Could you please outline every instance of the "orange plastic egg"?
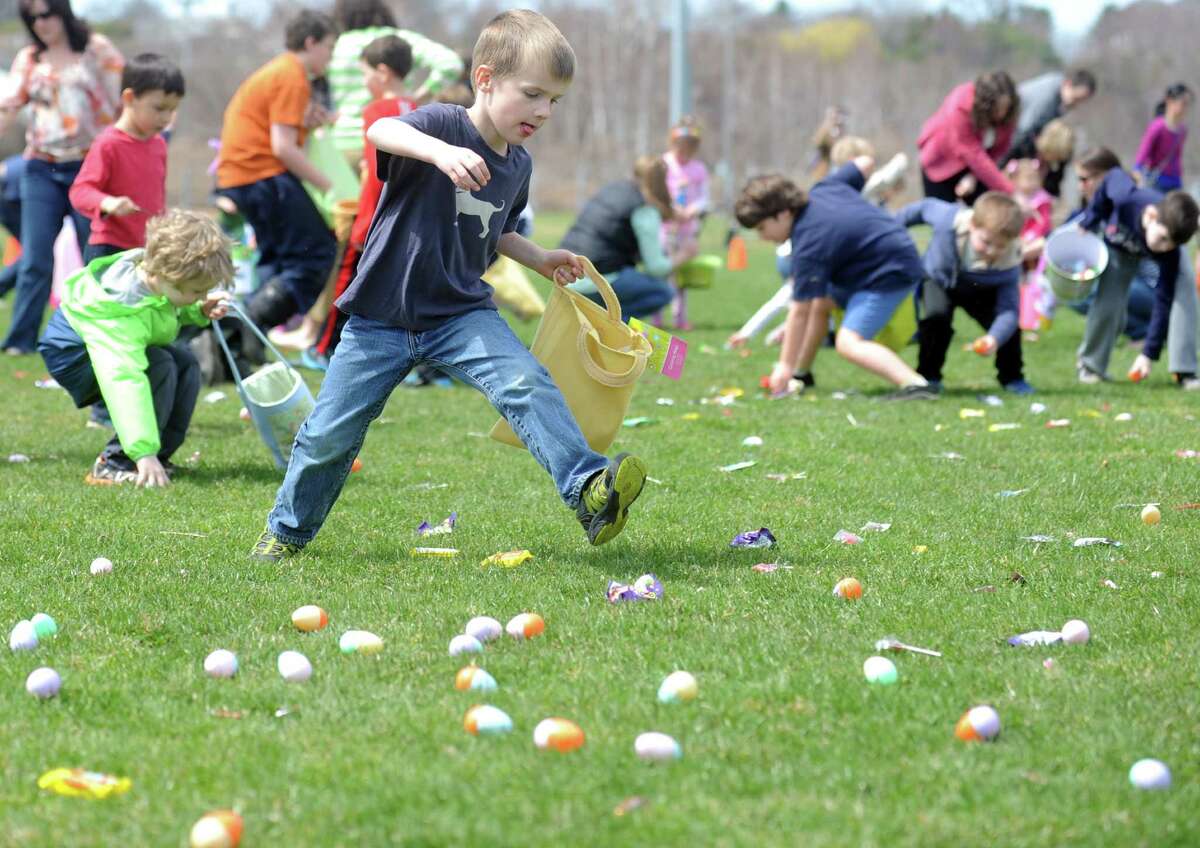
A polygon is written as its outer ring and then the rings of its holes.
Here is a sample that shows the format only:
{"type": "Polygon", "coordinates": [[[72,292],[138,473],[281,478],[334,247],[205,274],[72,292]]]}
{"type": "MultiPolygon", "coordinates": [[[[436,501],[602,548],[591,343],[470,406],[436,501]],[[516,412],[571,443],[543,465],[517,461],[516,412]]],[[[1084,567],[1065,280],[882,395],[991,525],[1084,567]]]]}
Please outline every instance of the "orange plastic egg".
{"type": "Polygon", "coordinates": [[[857,600],[861,598],[863,591],[861,583],[856,578],[848,577],[839,581],[835,586],[833,592],[834,596],[846,600],[857,600]]]}
{"type": "Polygon", "coordinates": [[[553,717],[542,720],[535,728],[533,736],[535,745],[541,750],[552,750],[565,753],[582,747],[585,741],[585,736],[581,728],[572,721],[562,718],[553,717]]]}
{"type": "Polygon", "coordinates": [[[361,460],[357,456],[353,461],[351,467],[351,472],[354,473],[359,472],[363,468],[363,464],[361,460]]]}

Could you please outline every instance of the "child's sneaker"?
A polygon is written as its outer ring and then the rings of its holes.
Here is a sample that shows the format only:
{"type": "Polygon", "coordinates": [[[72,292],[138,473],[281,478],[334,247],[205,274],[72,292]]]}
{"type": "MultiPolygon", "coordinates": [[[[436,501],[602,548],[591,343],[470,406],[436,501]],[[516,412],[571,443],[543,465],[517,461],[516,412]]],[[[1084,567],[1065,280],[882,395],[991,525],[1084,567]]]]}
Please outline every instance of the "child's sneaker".
{"type": "Polygon", "coordinates": [[[882,400],[890,402],[918,400],[936,400],[939,395],[939,390],[928,384],[911,384],[883,396],[882,400]]]}
{"type": "Polygon", "coordinates": [[[628,508],[641,493],[646,477],[646,469],[642,461],[626,453],[621,453],[611,460],[607,469],[597,474],[584,487],[577,510],[577,515],[592,545],[602,545],[616,537],[622,531],[627,519],[628,508]]]}
{"type": "Polygon", "coordinates": [[[101,455],[95,462],[91,470],[85,477],[85,483],[98,486],[108,486],[134,482],[138,479],[136,470],[128,470],[115,463],[108,461],[101,455]]]}
{"type": "Polygon", "coordinates": [[[299,546],[289,543],[277,538],[267,527],[260,536],[250,555],[251,559],[261,562],[273,563],[298,554],[303,549],[299,546]]]}
{"type": "Polygon", "coordinates": [[[1078,368],[1077,375],[1078,382],[1085,385],[1094,385],[1099,384],[1104,381],[1104,376],[1092,370],[1085,365],[1080,364],[1078,368]]]}
{"type": "Polygon", "coordinates": [[[1184,391],[1195,391],[1200,390],[1200,378],[1193,374],[1183,373],[1175,373],[1173,377],[1175,384],[1184,391]]]}
{"type": "Polygon", "coordinates": [[[102,403],[97,403],[90,406],[89,418],[85,426],[90,429],[112,430],[114,427],[111,417],[106,406],[102,403]]]}
{"type": "Polygon", "coordinates": [[[1033,386],[1023,379],[1019,379],[1002,384],[1002,388],[1007,392],[1018,395],[1032,395],[1036,391],[1033,386]]]}

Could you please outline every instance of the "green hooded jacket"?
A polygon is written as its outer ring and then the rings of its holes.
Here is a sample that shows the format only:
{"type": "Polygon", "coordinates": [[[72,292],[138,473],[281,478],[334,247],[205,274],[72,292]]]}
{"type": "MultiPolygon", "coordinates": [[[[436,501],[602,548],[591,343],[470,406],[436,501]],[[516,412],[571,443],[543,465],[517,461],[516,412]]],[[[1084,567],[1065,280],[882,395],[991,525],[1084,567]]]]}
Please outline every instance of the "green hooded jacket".
{"type": "Polygon", "coordinates": [[[165,295],[156,294],[149,289],[138,269],[144,250],[135,249],[94,260],[66,280],[62,310],[70,325],[84,341],[98,383],[124,451],[133,460],[156,454],[161,446],[151,387],[146,371],[148,364],[146,347],[167,346],[174,342],[183,325],[207,326],[209,322],[202,312],[200,302],[181,308],[173,305],[165,295]]]}

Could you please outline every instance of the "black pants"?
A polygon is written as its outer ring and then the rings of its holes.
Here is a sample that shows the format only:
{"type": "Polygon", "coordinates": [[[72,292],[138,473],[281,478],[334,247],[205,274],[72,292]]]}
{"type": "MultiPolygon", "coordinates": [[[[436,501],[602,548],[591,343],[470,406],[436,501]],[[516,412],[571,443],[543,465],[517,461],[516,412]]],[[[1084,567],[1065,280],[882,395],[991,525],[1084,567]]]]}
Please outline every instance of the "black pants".
{"type": "MultiPolygon", "coordinates": [[[[149,381],[160,440],[158,459],[167,460],[183,444],[197,400],[201,384],[199,367],[196,359],[184,344],[152,346],[145,349],[148,364],[145,372],[149,381]]],[[[38,347],[50,373],[69,392],[77,407],[81,408],[101,400],[101,393],[86,346],[58,309],[48,323],[38,347]]],[[[124,453],[118,436],[114,435],[102,451],[102,458],[126,470],[133,470],[134,462],[124,453]]]]}
{"type": "Polygon", "coordinates": [[[110,256],[124,251],[128,249],[108,244],[89,244],[83,247],[82,258],[85,266],[95,259],[110,256]]]}
{"type": "MultiPolygon", "coordinates": [[[[981,286],[947,289],[929,278],[922,283],[920,303],[918,372],[928,381],[942,381],[942,371],[953,334],[953,319],[955,308],[960,307],[986,331],[996,316],[999,288],[981,286]]],[[[1021,347],[1021,334],[1019,328],[1008,341],[998,347],[995,356],[998,381],[1003,385],[1023,378],[1023,365],[1021,347]]]]}
{"type": "Polygon", "coordinates": [[[972,173],[966,168],[946,180],[934,181],[922,170],[922,178],[925,197],[937,199],[952,203],[962,202],[969,206],[973,204],[980,196],[988,190],[987,186],[977,179],[977,185],[975,190],[965,197],[961,198],[956,195],[955,189],[960,179],[972,173]]]}

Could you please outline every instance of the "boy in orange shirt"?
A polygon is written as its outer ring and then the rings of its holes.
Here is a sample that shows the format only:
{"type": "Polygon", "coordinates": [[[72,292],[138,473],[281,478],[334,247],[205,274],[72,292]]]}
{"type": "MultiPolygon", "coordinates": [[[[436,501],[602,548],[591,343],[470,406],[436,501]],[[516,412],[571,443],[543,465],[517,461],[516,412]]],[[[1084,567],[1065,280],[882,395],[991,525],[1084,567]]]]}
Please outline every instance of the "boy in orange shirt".
{"type": "Polygon", "coordinates": [[[325,73],[335,41],[335,27],[328,16],[305,10],[292,19],[285,30],[286,51],[253,73],[238,89],[225,111],[217,171],[217,192],[231,200],[254,229],[260,253],[258,272],[263,283],[247,302],[247,315],[261,327],[272,327],[311,307],[324,286],[336,254],[335,238],[301,184],[303,179],[322,191],[330,189],[330,179],[306,159],[303,149],[306,132],[313,120],[310,79],[325,73]]]}

